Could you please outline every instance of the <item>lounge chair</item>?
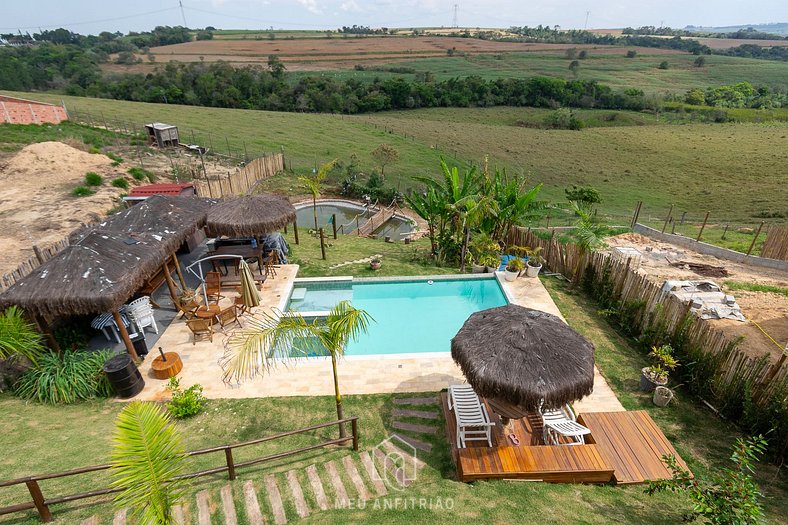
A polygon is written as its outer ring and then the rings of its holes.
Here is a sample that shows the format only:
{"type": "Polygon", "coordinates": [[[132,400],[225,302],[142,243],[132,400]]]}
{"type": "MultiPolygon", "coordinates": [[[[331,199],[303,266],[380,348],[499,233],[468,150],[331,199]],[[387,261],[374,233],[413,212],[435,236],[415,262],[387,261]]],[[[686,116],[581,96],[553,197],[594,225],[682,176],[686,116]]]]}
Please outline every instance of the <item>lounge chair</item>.
{"type": "Polygon", "coordinates": [[[585,444],[584,436],[590,434],[590,430],[584,426],[576,422],[574,413],[568,405],[561,409],[541,411],[543,427],[543,439],[545,444],[554,445],[580,445],[585,444]],[[561,442],[562,435],[569,442],[561,442]]]}
{"type": "Polygon", "coordinates": [[[207,339],[212,342],[212,339],[214,331],[211,319],[192,319],[187,321],[187,325],[193,335],[193,344],[196,344],[197,340],[207,339]]]}
{"type": "Polygon", "coordinates": [[[491,429],[494,425],[490,420],[486,408],[470,385],[450,385],[449,390],[449,408],[455,412],[456,420],[456,435],[458,448],[466,448],[466,441],[487,441],[488,446],[492,447],[491,436],[491,429]]]}

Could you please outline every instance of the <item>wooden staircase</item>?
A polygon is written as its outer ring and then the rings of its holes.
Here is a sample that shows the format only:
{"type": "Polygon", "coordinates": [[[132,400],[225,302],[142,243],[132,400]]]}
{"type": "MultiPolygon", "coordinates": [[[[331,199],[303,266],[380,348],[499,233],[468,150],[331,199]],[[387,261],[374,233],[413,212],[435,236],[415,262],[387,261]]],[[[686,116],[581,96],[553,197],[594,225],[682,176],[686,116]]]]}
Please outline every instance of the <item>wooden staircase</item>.
{"type": "Polygon", "coordinates": [[[369,236],[379,227],[391,218],[396,213],[396,208],[392,207],[385,208],[381,208],[373,215],[357,230],[357,234],[361,236],[369,236]]]}

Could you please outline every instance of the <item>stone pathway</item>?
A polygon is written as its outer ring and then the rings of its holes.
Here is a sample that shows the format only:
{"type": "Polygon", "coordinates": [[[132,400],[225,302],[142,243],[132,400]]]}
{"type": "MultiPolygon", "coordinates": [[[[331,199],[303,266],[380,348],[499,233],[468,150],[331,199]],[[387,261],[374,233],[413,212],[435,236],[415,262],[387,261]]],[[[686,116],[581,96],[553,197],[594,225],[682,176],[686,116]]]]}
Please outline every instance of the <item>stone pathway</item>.
{"type": "Polygon", "coordinates": [[[427,435],[439,435],[440,428],[438,420],[439,416],[439,409],[438,398],[433,397],[403,398],[394,398],[393,402],[397,406],[392,411],[391,427],[395,432],[395,436],[416,449],[428,453],[432,451],[432,445],[424,440],[427,435]],[[435,410],[427,410],[432,407],[435,410]]]}
{"type": "Polygon", "coordinates": [[[370,263],[373,258],[382,259],[383,256],[379,254],[376,254],[369,257],[355,260],[351,261],[348,261],[329,266],[331,270],[351,265],[358,264],[370,263]]]}
{"type": "MultiPolygon", "coordinates": [[[[229,482],[218,489],[204,489],[174,508],[175,523],[182,525],[238,525],[240,515],[251,525],[284,525],[289,522],[295,522],[319,512],[365,501],[388,494],[388,482],[396,482],[407,488],[411,483],[404,470],[391,462],[391,455],[398,455],[407,458],[413,455],[393,442],[385,442],[385,450],[377,449],[345,455],[340,459],[275,474],[269,474],[260,479],[229,482]],[[236,508],[236,496],[243,508],[236,508]]],[[[116,512],[111,525],[127,525],[126,510],[116,512]]],[[[81,525],[102,525],[97,516],[82,520],[81,525]]],[[[418,459],[414,464],[420,469],[425,464],[418,459]]],[[[432,401],[437,408],[437,402],[433,397],[432,401]]]]}

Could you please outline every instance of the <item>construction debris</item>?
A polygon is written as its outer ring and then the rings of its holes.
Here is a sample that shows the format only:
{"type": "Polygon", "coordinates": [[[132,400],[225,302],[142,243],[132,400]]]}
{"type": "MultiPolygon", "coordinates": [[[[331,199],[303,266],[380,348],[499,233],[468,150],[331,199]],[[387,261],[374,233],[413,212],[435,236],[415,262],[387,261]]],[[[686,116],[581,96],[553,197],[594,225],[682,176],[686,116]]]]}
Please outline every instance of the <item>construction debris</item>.
{"type": "Polygon", "coordinates": [[[692,271],[702,276],[709,277],[727,277],[729,274],[727,268],[720,266],[715,266],[707,264],[688,261],[683,261],[673,262],[666,258],[671,266],[678,267],[692,271]]]}
{"type": "Polygon", "coordinates": [[[704,319],[728,319],[742,321],[747,321],[736,301],[734,296],[724,293],[718,285],[712,281],[680,281],[668,280],[662,285],[662,290],[667,293],[671,293],[684,302],[689,302],[692,310],[704,319]]]}

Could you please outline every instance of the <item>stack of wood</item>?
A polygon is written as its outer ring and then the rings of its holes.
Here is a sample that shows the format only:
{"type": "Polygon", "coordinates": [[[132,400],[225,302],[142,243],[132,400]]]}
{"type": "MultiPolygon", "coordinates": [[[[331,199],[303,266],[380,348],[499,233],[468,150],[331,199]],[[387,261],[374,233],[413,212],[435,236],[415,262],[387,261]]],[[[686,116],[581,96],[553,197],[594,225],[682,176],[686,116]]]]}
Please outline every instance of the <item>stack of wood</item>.
{"type": "Polygon", "coordinates": [[[673,262],[669,260],[668,261],[671,266],[684,268],[692,271],[699,275],[707,277],[725,277],[729,275],[729,273],[726,268],[719,266],[715,266],[703,263],[684,261],[673,262]]]}

